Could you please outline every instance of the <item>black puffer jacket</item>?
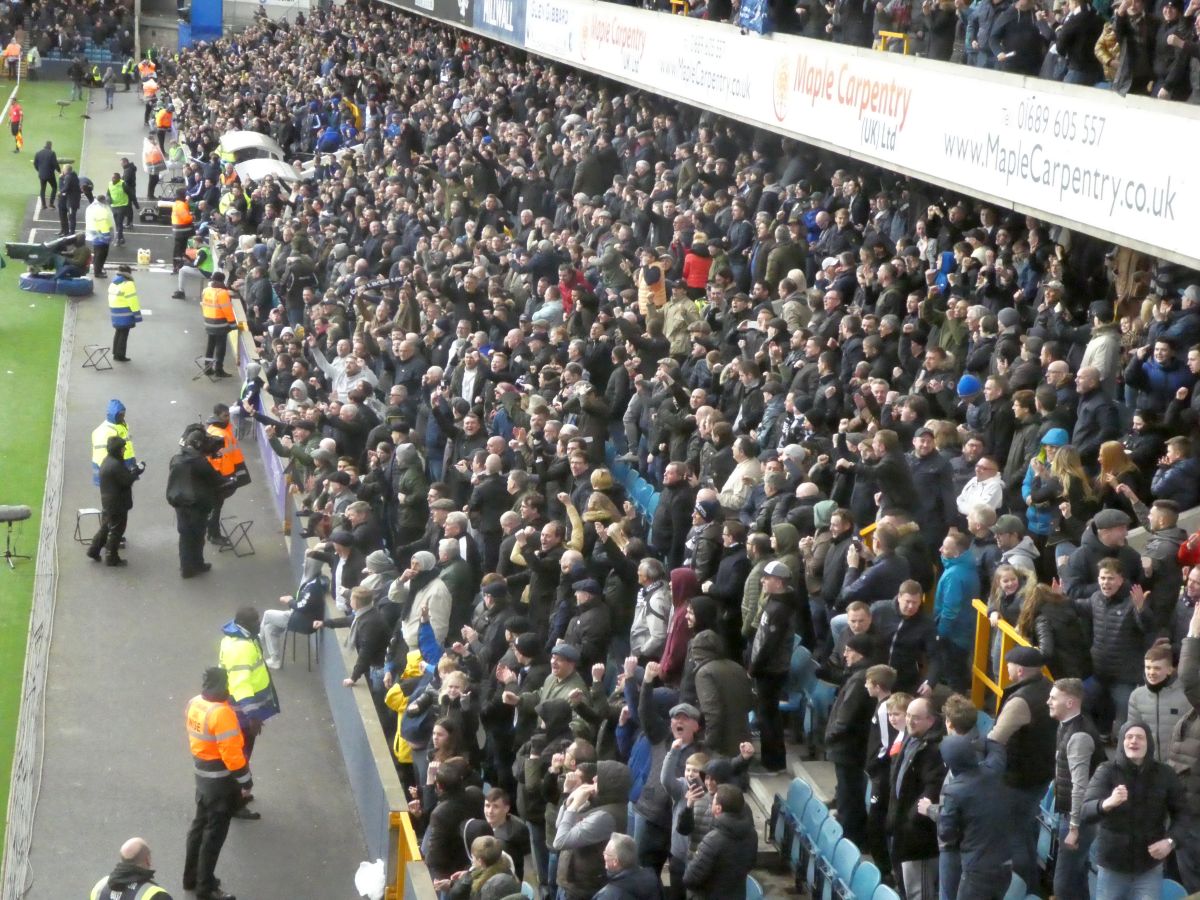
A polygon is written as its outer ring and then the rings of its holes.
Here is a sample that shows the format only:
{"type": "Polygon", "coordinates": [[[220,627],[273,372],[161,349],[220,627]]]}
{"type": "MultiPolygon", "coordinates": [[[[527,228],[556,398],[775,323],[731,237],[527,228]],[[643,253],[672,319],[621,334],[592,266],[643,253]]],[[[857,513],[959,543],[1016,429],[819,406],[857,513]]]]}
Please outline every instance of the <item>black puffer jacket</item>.
{"type": "Polygon", "coordinates": [[[1083,824],[1100,823],[1097,838],[1097,859],[1101,867],[1124,873],[1144,873],[1159,864],[1146,850],[1151,844],[1168,837],[1182,839],[1179,826],[1185,807],[1184,789],[1171,766],[1154,761],[1153,737],[1144,726],[1148,746],[1144,762],[1139,765],[1128,760],[1123,749],[1124,734],[1136,724],[1127,722],[1121,730],[1114,759],[1096,770],[1087,788],[1082,813],[1083,824]],[[1119,784],[1128,789],[1128,799],[1108,812],[1101,806],[1119,784]]]}
{"type": "Polygon", "coordinates": [[[683,883],[689,897],[698,900],[743,900],[746,896],[746,879],[756,862],[758,836],[749,809],[744,809],[741,814],[722,814],[716,818],[713,829],[707,833],[686,868],[683,883]]]}
{"type": "Polygon", "coordinates": [[[1085,529],[1078,549],[1072,553],[1062,573],[1062,583],[1064,594],[1074,599],[1088,598],[1097,588],[1097,566],[1105,558],[1116,558],[1121,565],[1121,572],[1127,584],[1142,583],[1144,577],[1139,553],[1127,545],[1115,549],[1105,546],[1100,540],[1093,522],[1089,523],[1085,529]]]}
{"type": "Polygon", "coordinates": [[[1080,614],[1091,622],[1091,652],[1093,675],[1104,680],[1123,683],[1140,683],[1143,664],[1143,656],[1156,634],[1153,615],[1147,600],[1139,611],[1133,603],[1128,584],[1123,584],[1118,592],[1109,599],[1098,589],[1086,600],[1075,602],[1080,614]]]}

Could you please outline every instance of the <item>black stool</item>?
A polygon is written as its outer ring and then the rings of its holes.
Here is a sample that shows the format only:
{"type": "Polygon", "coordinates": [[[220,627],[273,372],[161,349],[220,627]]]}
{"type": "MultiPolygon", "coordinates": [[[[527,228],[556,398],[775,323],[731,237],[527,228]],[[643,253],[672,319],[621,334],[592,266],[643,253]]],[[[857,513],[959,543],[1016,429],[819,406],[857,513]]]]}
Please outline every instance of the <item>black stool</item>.
{"type": "Polygon", "coordinates": [[[315,644],[315,651],[316,661],[319,667],[320,663],[321,628],[310,632],[302,632],[289,629],[285,630],[283,646],[280,656],[280,668],[282,669],[286,659],[288,642],[291,637],[293,664],[296,660],[296,645],[301,634],[306,635],[307,663],[307,671],[311,672],[313,657],[313,649],[315,644]]]}
{"type": "Polygon", "coordinates": [[[253,524],[253,520],[248,520],[237,522],[234,517],[226,517],[221,520],[221,530],[227,542],[220,547],[220,552],[232,551],[236,557],[240,558],[255,554],[255,549],[249,536],[249,531],[253,524]]]}

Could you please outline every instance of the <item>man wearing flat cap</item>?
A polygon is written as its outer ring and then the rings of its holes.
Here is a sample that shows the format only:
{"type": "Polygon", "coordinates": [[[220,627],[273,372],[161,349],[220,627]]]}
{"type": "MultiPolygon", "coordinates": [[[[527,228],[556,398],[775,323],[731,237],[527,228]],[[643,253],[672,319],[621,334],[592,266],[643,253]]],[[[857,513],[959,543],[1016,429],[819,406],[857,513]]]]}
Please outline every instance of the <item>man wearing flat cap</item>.
{"type": "Polygon", "coordinates": [[[505,687],[500,698],[505,705],[517,707],[523,715],[533,715],[540,704],[548,700],[567,700],[577,690],[586,693],[587,687],[578,671],[581,656],[578,648],[567,642],[559,642],[553,647],[550,657],[550,674],[536,690],[519,692],[517,673],[507,668],[496,675],[505,687]]]}
{"type": "Polygon", "coordinates": [[[1055,772],[1056,722],[1051,718],[1048,706],[1051,684],[1042,671],[1044,657],[1035,647],[1019,646],[1011,649],[1005,659],[1010,683],[1003,693],[995,725],[986,738],[1005,746],[1007,753],[1005,781],[1009,788],[1009,815],[1013,871],[1032,884],[1038,876],[1036,810],[1055,772]]]}
{"type": "Polygon", "coordinates": [[[1118,561],[1123,579],[1130,584],[1140,584],[1144,577],[1139,553],[1127,545],[1127,535],[1131,520],[1124,511],[1109,508],[1098,512],[1086,527],[1078,549],[1073,552],[1061,570],[1062,590],[1068,597],[1078,600],[1085,600],[1094,594],[1098,587],[1098,567],[1101,560],[1112,558],[1118,561]]]}

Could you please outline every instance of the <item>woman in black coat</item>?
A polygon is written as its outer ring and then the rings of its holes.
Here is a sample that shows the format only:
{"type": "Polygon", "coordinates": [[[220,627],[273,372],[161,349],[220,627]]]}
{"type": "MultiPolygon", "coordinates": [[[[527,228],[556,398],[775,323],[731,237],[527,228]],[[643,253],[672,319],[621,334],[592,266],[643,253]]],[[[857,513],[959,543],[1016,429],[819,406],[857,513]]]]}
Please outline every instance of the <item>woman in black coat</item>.
{"type": "Polygon", "coordinates": [[[1047,666],[1055,679],[1067,677],[1087,678],[1091,671],[1090,643],[1083,623],[1073,604],[1062,595],[1044,584],[1035,585],[1027,601],[1023,604],[1016,626],[1018,632],[1037,647],[1047,662],[1047,666]]]}

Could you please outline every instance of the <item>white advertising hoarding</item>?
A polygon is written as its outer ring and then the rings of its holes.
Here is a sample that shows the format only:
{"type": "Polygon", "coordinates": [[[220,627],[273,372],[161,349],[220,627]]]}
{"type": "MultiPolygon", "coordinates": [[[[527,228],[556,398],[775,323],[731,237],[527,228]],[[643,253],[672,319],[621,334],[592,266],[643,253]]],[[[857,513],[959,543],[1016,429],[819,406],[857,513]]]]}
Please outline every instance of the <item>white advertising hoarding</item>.
{"type": "Polygon", "coordinates": [[[1182,261],[1200,262],[1200,234],[1186,210],[1200,208],[1200,176],[1193,174],[1188,147],[1200,147],[1200,117],[1187,105],[1117,96],[1105,91],[1060,85],[797,38],[742,35],[733,27],[587,0],[526,0],[526,49],[868,161],[1013,206],[1182,261]]]}

